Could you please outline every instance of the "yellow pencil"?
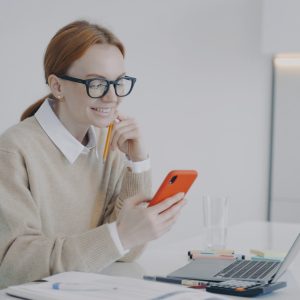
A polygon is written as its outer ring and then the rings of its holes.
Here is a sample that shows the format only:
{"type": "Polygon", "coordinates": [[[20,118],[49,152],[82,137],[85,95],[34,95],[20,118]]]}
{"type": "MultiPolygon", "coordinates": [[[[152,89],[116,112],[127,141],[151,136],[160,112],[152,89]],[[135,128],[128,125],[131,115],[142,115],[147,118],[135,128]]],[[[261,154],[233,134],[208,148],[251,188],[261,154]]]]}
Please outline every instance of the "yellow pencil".
{"type": "Polygon", "coordinates": [[[111,137],[113,127],[113,123],[111,123],[108,128],[108,132],[107,133],[105,145],[103,155],[103,162],[105,162],[107,158],[109,150],[109,148],[111,137]]]}

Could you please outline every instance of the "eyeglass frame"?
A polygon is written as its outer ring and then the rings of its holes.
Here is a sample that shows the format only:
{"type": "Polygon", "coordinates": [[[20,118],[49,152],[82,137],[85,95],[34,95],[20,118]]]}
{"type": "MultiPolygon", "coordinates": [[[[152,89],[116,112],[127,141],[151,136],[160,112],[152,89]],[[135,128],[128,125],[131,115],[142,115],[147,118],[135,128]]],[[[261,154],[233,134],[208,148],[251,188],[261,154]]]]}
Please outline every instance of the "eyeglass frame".
{"type": "Polygon", "coordinates": [[[119,97],[123,97],[128,96],[131,92],[134,86],[137,79],[134,77],[128,76],[126,75],[119,78],[115,80],[108,80],[105,78],[101,77],[97,77],[89,79],[83,80],[85,79],[81,79],[67,75],[55,75],[63,80],[67,80],[73,82],[84,84],[86,87],[86,91],[89,97],[94,99],[97,98],[101,98],[105,96],[109,90],[111,83],[114,87],[114,90],[116,95],[119,97]],[[91,81],[95,80],[99,80],[100,79],[106,82],[106,87],[102,95],[101,96],[95,97],[91,96],[89,92],[89,85],[91,81]],[[128,93],[122,96],[118,95],[116,88],[117,83],[122,79],[126,78],[124,79],[130,79],[132,83],[130,89],[128,93]]]}

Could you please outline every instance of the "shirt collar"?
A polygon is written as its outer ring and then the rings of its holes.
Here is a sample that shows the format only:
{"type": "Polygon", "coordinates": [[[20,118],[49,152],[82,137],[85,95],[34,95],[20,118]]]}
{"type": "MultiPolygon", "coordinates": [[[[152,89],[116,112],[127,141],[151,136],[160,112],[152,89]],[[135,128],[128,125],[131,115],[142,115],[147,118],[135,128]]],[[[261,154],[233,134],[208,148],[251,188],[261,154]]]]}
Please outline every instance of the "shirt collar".
{"type": "Polygon", "coordinates": [[[81,153],[87,153],[96,146],[96,136],[95,129],[91,126],[88,130],[88,144],[85,146],[80,143],[64,126],[56,115],[53,110],[53,100],[48,98],[43,102],[43,103],[35,114],[35,117],[43,129],[52,141],[64,155],[72,165],[81,153]]]}

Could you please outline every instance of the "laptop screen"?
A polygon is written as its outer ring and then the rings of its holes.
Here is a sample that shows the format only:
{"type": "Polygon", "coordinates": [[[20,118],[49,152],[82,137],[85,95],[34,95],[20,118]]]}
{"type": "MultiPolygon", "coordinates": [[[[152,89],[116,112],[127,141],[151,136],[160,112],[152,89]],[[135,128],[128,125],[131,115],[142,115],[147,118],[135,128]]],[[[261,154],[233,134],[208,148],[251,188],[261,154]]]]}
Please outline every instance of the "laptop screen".
{"type": "Polygon", "coordinates": [[[276,282],[283,274],[286,270],[290,264],[294,259],[298,253],[300,249],[300,234],[298,234],[298,235],[292,246],[289,250],[287,254],[282,262],[279,267],[278,270],[275,275],[272,279],[271,282],[276,282]]]}

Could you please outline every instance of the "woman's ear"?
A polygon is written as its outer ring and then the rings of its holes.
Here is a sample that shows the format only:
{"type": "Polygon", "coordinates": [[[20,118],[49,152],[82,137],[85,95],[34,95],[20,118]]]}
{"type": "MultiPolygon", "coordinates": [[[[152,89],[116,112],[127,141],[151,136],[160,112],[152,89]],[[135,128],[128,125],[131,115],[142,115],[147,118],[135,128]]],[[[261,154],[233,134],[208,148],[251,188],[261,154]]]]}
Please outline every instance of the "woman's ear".
{"type": "Polygon", "coordinates": [[[61,81],[56,75],[52,74],[48,76],[48,84],[52,93],[54,96],[55,97],[59,99],[59,98],[63,96],[62,90],[62,86],[61,81]]]}

